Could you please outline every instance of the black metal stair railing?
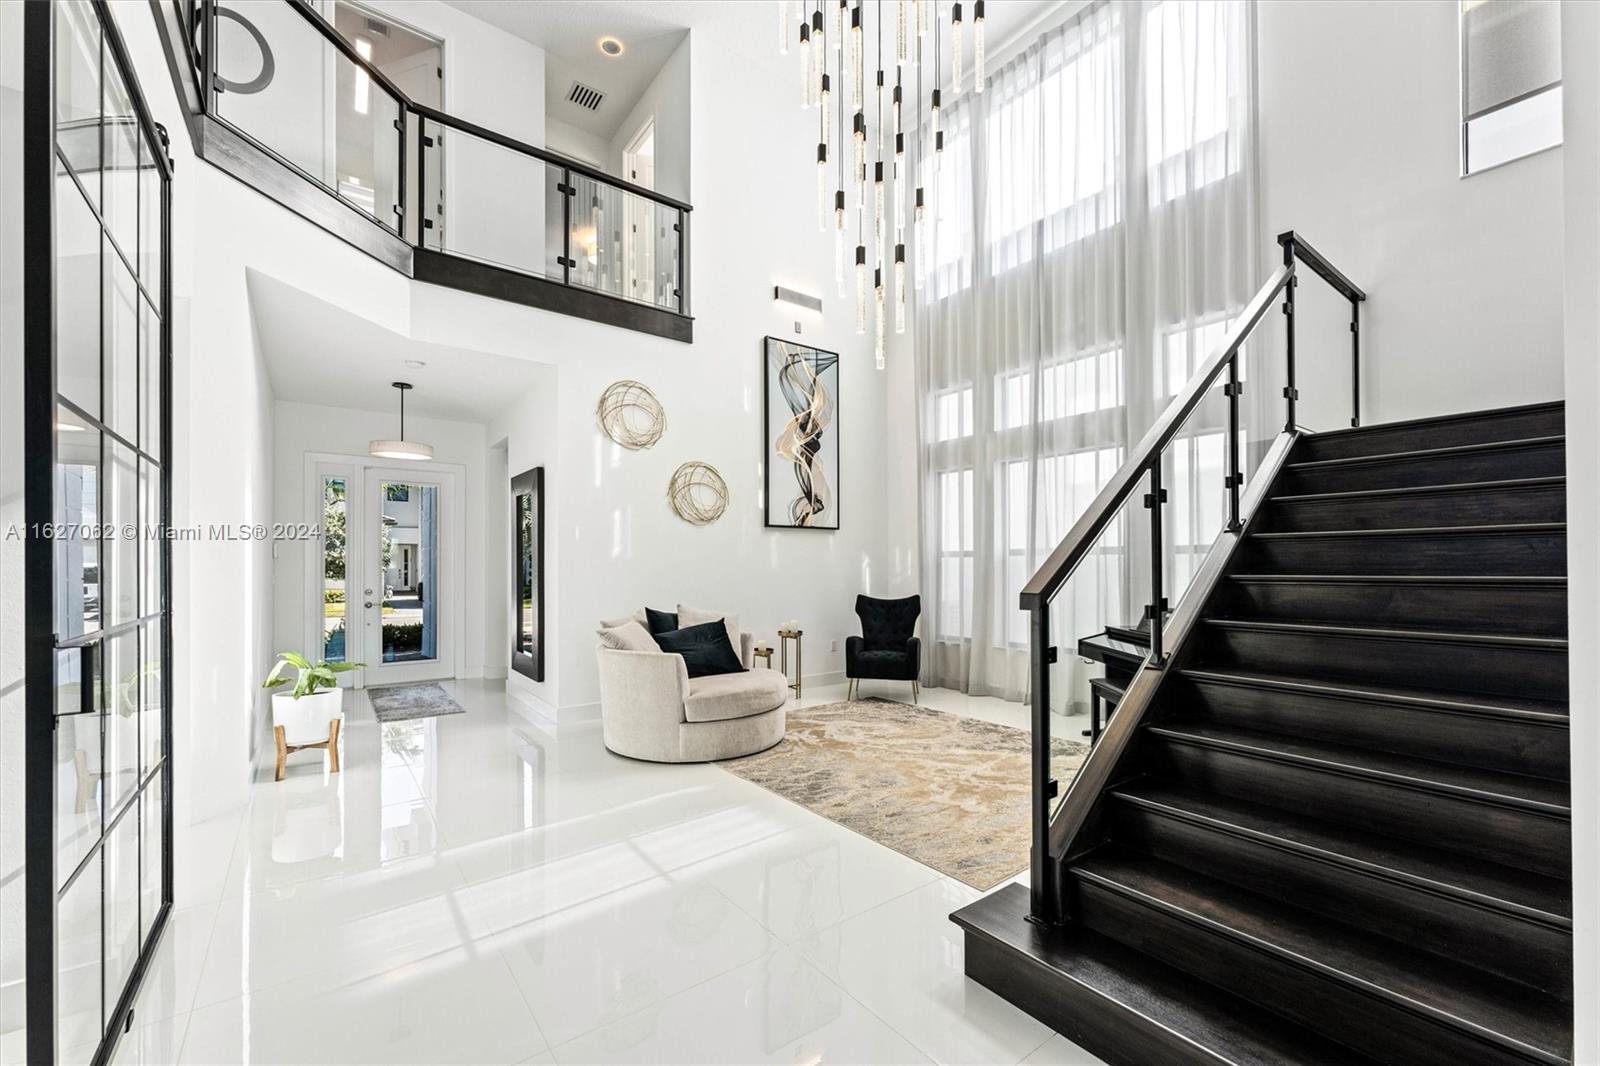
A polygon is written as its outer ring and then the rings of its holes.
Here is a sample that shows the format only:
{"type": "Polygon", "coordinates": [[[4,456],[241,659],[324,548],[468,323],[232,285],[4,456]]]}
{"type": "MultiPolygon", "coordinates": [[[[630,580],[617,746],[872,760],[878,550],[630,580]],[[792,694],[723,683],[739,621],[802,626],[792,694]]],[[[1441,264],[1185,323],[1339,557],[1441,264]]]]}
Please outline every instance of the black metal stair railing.
{"type": "Polygon", "coordinates": [[[1225,478],[1228,511],[1223,535],[1237,535],[1241,529],[1241,487],[1244,483],[1239,441],[1240,351],[1281,295],[1286,328],[1285,433],[1295,433],[1298,395],[1295,360],[1295,289],[1302,264],[1319,276],[1351,304],[1352,426],[1360,425],[1359,362],[1359,308],[1366,294],[1293,230],[1278,236],[1284,259],[1236,318],[1225,335],[1143,437],[1021,592],[1020,605],[1030,616],[1031,723],[1031,793],[1030,918],[1045,924],[1057,924],[1062,917],[1058,864],[1083,825],[1143,707],[1136,706],[1149,687],[1138,687],[1138,676],[1163,669],[1169,657],[1164,621],[1169,613],[1165,597],[1163,507],[1169,502],[1162,475],[1162,457],[1213,385],[1226,374],[1223,390],[1227,403],[1225,478]],[[1050,625],[1050,604],[1109,527],[1128,507],[1141,485],[1149,486],[1139,501],[1149,513],[1150,551],[1150,650],[1117,713],[1123,719],[1094,749],[1056,808],[1051,807],[1058,790],[1051,769],[1051,665],[1058,660],[1050,625]]]}
{"type": "MultiPolygon", "coordinates": [[[[247,6],[216,0],[174,0],[182,45],[205,115],[409,245],[418,263],[417,276],[444,281],[462,265],[439,262],[441,257],[498,268],[571,289],[582,298],[614,301],[690,318],[687,263],[690,204],[414,100],[307,1],[293,0],[247,6]],[[446,219],[440,194],[445,141],[458,156],[449,171],[456,212],[482,215],[470,239],[456,219],[446,219]],[[371,187],[343,174],[346,150],[358,154],[371,187]],[[344,95],[357,83],[361,102],[346,114],[344,95]]],[[[620,325],[644,312],[619,309],[620,325]]]]}

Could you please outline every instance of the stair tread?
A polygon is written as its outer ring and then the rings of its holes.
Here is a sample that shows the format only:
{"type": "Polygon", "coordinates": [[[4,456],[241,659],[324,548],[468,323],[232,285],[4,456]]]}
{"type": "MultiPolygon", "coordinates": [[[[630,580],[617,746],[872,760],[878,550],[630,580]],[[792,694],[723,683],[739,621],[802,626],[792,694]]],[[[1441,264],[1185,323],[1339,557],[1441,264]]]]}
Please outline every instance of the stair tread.
{"type": "Polygon", "coordinates": [[[1363,685],[1306,677],[1238,670],[1188,668],[1180,672],[1190,679],[1325,695],[1374,702],[1400,704],[1480,715],[1521,719],[1565,727],[1568,723],[1568,707],[1565,703],[1493,694],[1465,695],[1418,688],[1363,685]]]}
{"type": "Polygon", "coordinates": [[[1115,789],[1112,794],[1121,800],[1259,840],[1271,845],[1329,860],[1382,877],[1566,929],[1571,928],[1571,900],[1566,882],[1427,846],[1175,784],[1143,779],[1115,789]]]}
{"type": "Polygon", "coordinates": [[[1428,760],[1366,748],[1360,748],[1178,717],[1143,727],[1158,736],[1339,773],[1350,774],[1483,802],[1525,809],[1559,817],[1570,817],[1570,785],[1564,782],[1428,760]]]}
{"type": "Polygon", "coordinates": [[[1411,487],[1390,487],[1311,493],[1276,495],[1269,498],[1271,502],[1350,501],[1368,498],[1399,497],[1442,493],[1462,493],[1491,490],[1552,487],[1565,484],[1565,475],[1547,476],[1470,482],[1448,483],[1411,487]]]}
{"type": "Polygon", "coordinates": [[[1470,525],[1379,528],[1358,528],[1305,531],[1257,532],[1248,534],[1251,539],[1270,540],[1297,540],[1338,537],[1423,536],[1471,536],[1566,532],[1566,522],[1531,522],[1470,525]]]}
{"type": "Polygon", "coordinates": [[[1192,1046],[1205,1050],[1220,1063],[1260,1066],[1291,1062],[1315,1066],[1363,1066],[1373,1061],[1280,1016],[1191,977],[1172,966],[1101,935],[1077,926],[1042,927],[1028,921],[1028,890],[1014,883],[984,896],[951,915],[952,921],[969,933],[987,939],[1144,1018],[1192,1046]]]}
{"type": "Polygon", "coordinates": [[[1568,584],[1566,576],[1532,575],[1449,575],[1277,573],[1237,573],[1229,576],[1226,580],[1243,583],[1362,583],[1394,585],[1401,584],[1437,584],[1467,586],[1474,585],[1564,587],[1568,584]]]}
{"type": "Polygon", "coordinates": [[[1073,874],[1305,967],[1333,980],[1509,1049],[1547,1061],[1562,1061],[1570,1055],[1570,1004],[1536,990],[1155,859],[1112,848],[1093,853],[1071,868],[1073,874]]]}
{"type": "Polygon", "coordinates": [[[1345,468],[1350,466],[1478,454],[1502,450],[1515,450],[1564,444],[1565,435],[1548,435],[1535,437],[1482,442],[1426,449],[1413,449],[1367,455],[1300,461],[1286,464],[1286,470],[1299,472],[1345,468]]]}
{"type": "Polygon", "coordinates": [[[1456,412],[1383,422],[1367,423],[1362,425],[1322,430],[1310,435],[1312,439],[1323,439],[1340,437],[1356,437],[1387,431],[1409,429],[1451,423],[1485,421],[1521,414],[1564,409],[1565,400],[1555,400],[1462,412],[1456,412]]]}
{"type": "Polygon", "coordinates": [[[1476,644],[1566,651],[1569,644],[1566,638],[1398,627],[1382,627],[1329,623],[1234,618],[1206,615],[1205,624],[1218,628],[1332,636],[1353,636],[1370,638],[1476,644]]]}

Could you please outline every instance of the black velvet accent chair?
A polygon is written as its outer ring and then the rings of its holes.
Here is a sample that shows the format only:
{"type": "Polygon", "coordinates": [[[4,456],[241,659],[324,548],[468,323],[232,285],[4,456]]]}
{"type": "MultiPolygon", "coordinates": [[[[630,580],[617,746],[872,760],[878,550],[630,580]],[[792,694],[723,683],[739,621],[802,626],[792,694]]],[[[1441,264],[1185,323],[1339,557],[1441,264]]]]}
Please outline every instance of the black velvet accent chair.
{"type": "Polygon", "coordinates": [[[881,599],[858,594],[855,610],[861,620],[862,636],[849,636],[846,643],[846,675],[850,682],[849,698],[854,699],[859,690],[859,680],[866,679],[908,681],[912,684],[913,703],[920,699],[920,641],[914,634],[920,611],[920,595],[896,599],[881,599]]]}

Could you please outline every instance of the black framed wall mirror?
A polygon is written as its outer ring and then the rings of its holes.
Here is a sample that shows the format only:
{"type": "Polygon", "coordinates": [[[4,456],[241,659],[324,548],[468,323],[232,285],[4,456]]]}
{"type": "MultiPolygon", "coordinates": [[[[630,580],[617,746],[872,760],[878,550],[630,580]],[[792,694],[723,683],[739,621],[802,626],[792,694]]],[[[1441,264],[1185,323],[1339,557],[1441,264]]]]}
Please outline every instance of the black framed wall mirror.
{"type": "Polygon", "coordinates": [[[544,681],[544,469],[535,467],[511,479],[512,508],[512,601],[515,606],[511,660],[511,667],[521,675],[538,682],[544,681]]]}

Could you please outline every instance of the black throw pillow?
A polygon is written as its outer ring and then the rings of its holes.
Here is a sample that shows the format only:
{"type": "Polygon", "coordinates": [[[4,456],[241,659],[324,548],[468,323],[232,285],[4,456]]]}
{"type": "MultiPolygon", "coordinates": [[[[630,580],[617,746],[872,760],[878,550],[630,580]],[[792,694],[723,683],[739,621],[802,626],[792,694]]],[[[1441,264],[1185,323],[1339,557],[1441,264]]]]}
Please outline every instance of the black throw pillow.
{"type": "Polygon", "coordinates": [[[677,613],[660,611],[646,607],[645,611],[647,628],[652,636],[658,636],[664,633],[673,631],[679,628],[677,613]]]}
{"type": "Polygon", "coordinates": [[[744,667],[730,644],[726,624],[721,620],[654,634],[655,638],[662,651],[679,654],[684,658],[689,678],[743,672],[744,667]]]}

